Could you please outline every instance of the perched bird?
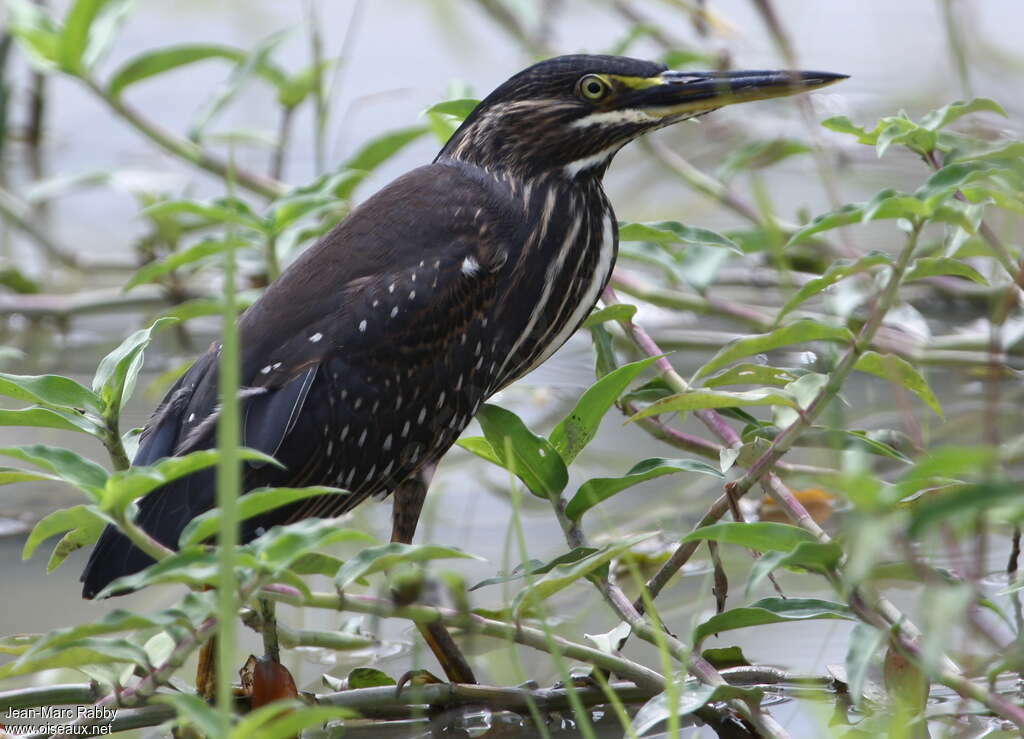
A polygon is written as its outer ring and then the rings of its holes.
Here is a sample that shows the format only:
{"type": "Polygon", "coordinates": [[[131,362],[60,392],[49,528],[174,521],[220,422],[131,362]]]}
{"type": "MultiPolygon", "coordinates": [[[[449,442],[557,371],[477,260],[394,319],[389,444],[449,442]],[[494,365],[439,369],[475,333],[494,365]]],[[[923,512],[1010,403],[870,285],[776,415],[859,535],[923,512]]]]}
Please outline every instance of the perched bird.
{"type": "MultiPolygon", "coordinates": [[[[574,333],[597,302],[615,263],[618,233],[615,214],[602,188],[602,178],[615,152],[640,135],[732,103],[790,95],[836,82],[845,76],[818,72],[677,72],[656,63],[614,56],[573,55],[543,60],[508,79],[477,106],[432,162],[397,179],[363,203],[325,237],[299,257],[240,318],[243,444],[275,456],[285,468],[249,463],[244,470],[244,489],[268,486],[334,485],[351,494],[310,498],[243,523],[242,541],[251,540],[272,526],[305,518],[340,516],[371,496],[395,494],[392,539],[408,543],[414,534],[430,471],[489,397],[542,363],[574,333]]],[[[218,408],[217,385],[219,345],[214,344],[172,388],[147,425],[135,461],[137,465],[214,446],[218,408]]],[[[215,505],[214,474],[206,470],[167,485],[141,499],[136,523],[172,549],[189,520],[215,505]]],[[[152,560],[110,527],[98,541],[82,577],[86,599],[117,578],[144,568],[152,560]]],[[[449,654],[438,656],[452,680],[473,680],[469,667],[449,654]]],[[[431,646],[444,653],[446,632],[437,628],[431,646]]]]}

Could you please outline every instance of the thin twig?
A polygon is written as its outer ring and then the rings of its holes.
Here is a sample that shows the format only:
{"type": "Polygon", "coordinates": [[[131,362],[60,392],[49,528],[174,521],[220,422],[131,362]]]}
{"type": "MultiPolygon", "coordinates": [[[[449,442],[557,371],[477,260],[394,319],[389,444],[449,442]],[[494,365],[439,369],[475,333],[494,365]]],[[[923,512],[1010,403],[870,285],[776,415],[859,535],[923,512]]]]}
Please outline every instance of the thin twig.
{"type": "MultiPolygon", "coordinates": [[[[187,139],[176,136],[143,115],[123,101],[120,97],[113,96],[91,77],[80,77],[82,83],[123,120],[166,151],[175,156],[225,180],[229,179],[229,166],[226,161],[187,139]]],[[[284,194],[288,188],[284,183],[251,171],[232,166],[230,177],[234,178],[238,185],[250,191],[268,198],[275,198],[284,194]]]]}
{"type": "MultiPolygon", "coordinates": [[[[545,652],[549,651],[548,638],[543,630],[519,624],[498,621],[470,613],[464,613],[451,609],[420,605],[397,606],[388,601],[366,595],[342,593],[311,593],[308,597],[294,588],[281,585],[267,585],[261,592],[272,599],[296,606],[370,614],[383,618],[400,618],[420,623],[440,623],[446,626],[457,627],[485,635],[510,640],[545,652]]],[[[621,677],[632,680],[638,686],[660,691],[664,689],[665,679],[656,672],[635,662],[553,635],[554,642],[563,654],[570,658],[593,664],[621,677]]]]}

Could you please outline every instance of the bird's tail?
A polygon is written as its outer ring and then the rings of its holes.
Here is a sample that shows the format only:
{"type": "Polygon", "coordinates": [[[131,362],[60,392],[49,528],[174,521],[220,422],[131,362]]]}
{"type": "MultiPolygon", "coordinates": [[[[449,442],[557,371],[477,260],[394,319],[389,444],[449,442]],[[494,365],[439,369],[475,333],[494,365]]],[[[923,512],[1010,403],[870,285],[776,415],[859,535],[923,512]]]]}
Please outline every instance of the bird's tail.
{"type": "MultiPolygon", "coordinates": [[[[169,548],[176,549],[180,535],[190,520],[212,504],[212,492],[215,488],[214,470],[203,470],[172,482],[140,499],[136,523],[153,538],[169,548]]],[[[133,574],[152,564],[154,560],[132,544],[130,540],[113,526],[108,526],[99,539],[81,576],[84,598],[92,599],[109,584],[120,577],[133,574]]],[[[115,595],[124,594],[129,591],[118,591],[115,595]]]]}
{"type": "Polygon", "coordinates": [[[92,599],[111,582],[120,577],[138,572],[155,561],[132,544],[128,538],[112,526],[107,526],[92,552],[81,578],[83,585],[82,598],[92,599]]]}

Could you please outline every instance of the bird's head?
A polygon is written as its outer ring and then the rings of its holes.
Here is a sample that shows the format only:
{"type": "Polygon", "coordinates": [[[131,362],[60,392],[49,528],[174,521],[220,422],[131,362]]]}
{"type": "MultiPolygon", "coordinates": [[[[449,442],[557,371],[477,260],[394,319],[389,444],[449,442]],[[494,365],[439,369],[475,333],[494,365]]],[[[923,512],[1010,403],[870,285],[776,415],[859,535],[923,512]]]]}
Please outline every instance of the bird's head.
{"type": "Polygon", "coordinates": [[[601,177],[613,155],[626,143],[649,131],[735,103],[779,97],[816,89],[843,79],[846,75],[818,72],[762,71],[706,72],[674,72],[657,63],[616,56],[572,55],[543,60],[512,77],[487,96],[463,123],[438,156],[439,161],[448,158],[528,176],[558,171],[570,178],[601,177]]]}

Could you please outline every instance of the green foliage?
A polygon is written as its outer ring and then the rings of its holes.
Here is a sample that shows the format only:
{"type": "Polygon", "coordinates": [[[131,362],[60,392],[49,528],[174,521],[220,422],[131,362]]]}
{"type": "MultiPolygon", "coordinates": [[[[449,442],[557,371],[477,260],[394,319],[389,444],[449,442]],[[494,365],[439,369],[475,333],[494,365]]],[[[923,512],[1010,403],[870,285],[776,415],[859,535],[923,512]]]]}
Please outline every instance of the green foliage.
{"type": "Polygon", "coordinates": [[[731,250],[736,253],[742,253],[740,249],[732,240],[711,230],[689,226],[671,221],[653,223],[619,223],[619,239],[624,242],[633,241],[648,242],[662,245],[687,244],[719,247],[731,250]]]}
{"type": "MultiPolygon", "coordinates": [[[[303,488],[261,488],[250,491],[238,502],[237,519],[243,521],[295,502],[319,495],[347,495],[348,491],[335,488],[319,486],[312,486],[303,488]]],[[[183,530],[179,538],[179,546],[184,547],[201,543],[216,533],[220,525],[220,509],[213,509],[192,519],[183,530]]]]}
{"type": "Polygon", "coordinates": [[[709,703],[733,699],[739,699],[756,704],[760,703],[764,694],[760,689],[753,689],[727,685],[712,686],[708,685],[691,685],[687,684],[680,695],[675,696],[676,700],[672,701],[665,692],[659,694],[643,705],[632,720],[632,730],[638,735],[642,736],[671,717],[692,714],[709,703]]]}
{"type": "Polygon", "coordinates": [[[486,404],[481,407],[477,416],[490,449],[491,459],[517,476],[534,495],[546,499],[561,493],[568,481],[568,474],[561,456],[552,443],[530,431],[517,415],[497,406],[486,404]]]}
{"type": "Polygon", "coordinates": [[[851,610],[843,604],[811,598],[764,598],[748,606],[731,609],[712,617],[695,627],[693,634],[694,643],[699,644],[712,635],[731,630],[743,628],[796,621],[831,619],[854,620],[854,616],[851,610]]]}
{"type": "Polygon", "coordinates": [[[734,340],[724,347],[694,374],[694,380],[707,376],[739,359],[761,353],[806,342],[819,341],[851,342],[853,337],[850,331],[844,327],[833,326],[809,319],[803,319],[781,327],[767,333],[734,340]]]}
{"type": "Polygon", "coordinates": [[[655,532],[649,532],[634,535],[606,545],[589,554],[573,561],[565,561],[549,569],[539,578],[518,591],[513,604],[513,612],[518,615],[526,608],[532,606],[583,579],[606,569],[611,561],[627,553],[631,547],[652,537],[655,532]]]}
{"type": "Polygon", "coordinates": [[[599,503],[629,488],[646,481],[678,472],[692,472],[720,478],[724,475],[715,467],[696,460],[652,458],[640,462],[633,466],[624,476],[616,478],[596,478],[583,483],[566,507],[566,514],[571,520],[578,521],[584,513],[599,503]]]}
{"type": "Polygon", "coordinates": [[[654,363],[655,358],[647,358],[618,368],[602,377],[583,393],[573,409],[551,432],[549,441],[568,466],[594,437],[601,420],[633,380],[654,363]]]}
{"type": "Polygon", "coordinates": [[[390,570],[401,564],[419,563],[439,559],[481,559],[474,555],[455,548],[426,545],[417,546],[393,542],[389,544],[367,548],[351,559],[339,570],[335,578],[336,587],[343,588],[351,584],[359,578],[379,572],[390,570]]]}

